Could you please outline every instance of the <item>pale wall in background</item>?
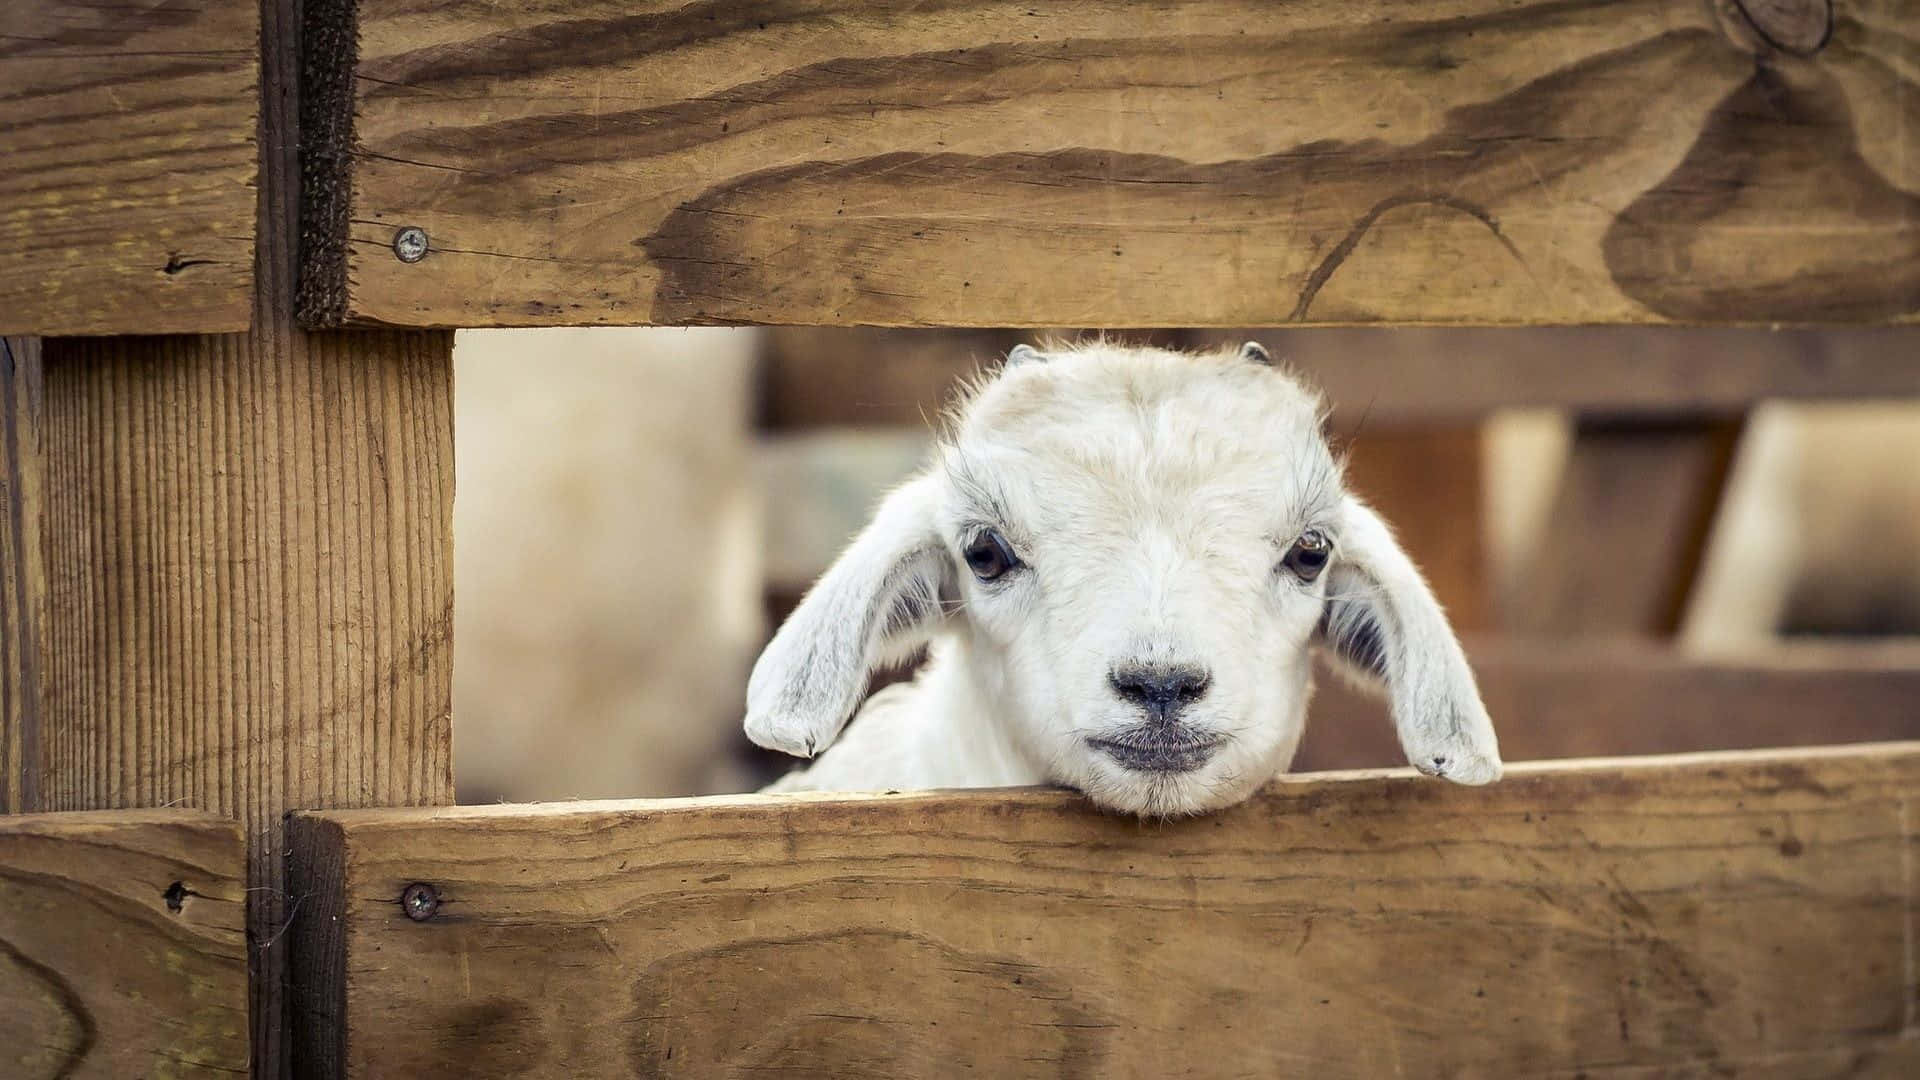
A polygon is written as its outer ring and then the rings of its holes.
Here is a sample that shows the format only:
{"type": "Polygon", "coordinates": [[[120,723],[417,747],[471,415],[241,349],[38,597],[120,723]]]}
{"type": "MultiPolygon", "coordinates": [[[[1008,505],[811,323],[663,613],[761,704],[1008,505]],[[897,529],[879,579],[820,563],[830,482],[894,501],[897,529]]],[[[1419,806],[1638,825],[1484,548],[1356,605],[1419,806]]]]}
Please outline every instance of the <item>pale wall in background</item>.
{"type": "Polygon", "coordinates": [[[735,756],[745,677],[762,635],[760,532],[748,426],[755,332],[730,329],[592,329],[462,331],[456,339],[455,666],[455,767],[461,802],[662,795],[738,789],[742,783],[735,756]]]}

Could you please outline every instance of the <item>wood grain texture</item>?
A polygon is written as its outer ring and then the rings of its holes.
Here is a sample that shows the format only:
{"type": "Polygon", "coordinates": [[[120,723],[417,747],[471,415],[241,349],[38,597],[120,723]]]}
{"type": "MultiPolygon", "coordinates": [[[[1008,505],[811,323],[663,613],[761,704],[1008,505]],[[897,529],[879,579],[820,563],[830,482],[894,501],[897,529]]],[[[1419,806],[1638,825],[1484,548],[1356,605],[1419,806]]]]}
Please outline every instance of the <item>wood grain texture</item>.
{"type": "MultiPolygon", "coordinates": [[[[1465,641],[1484,701],[1499,733],[1503,757],[1510,761],[1792,747],[1920,739],[1920,647],[1908,642],[1868,643],[1795,642],[1734,655],[1690,656],[1664,644],[1643,639],[1585,639],[1578,641],[1483,635],[1465,641]]],[[[1294,770],[1309,771],[1400,766],[1406,762],[1381,701],[1353,689],[1323,669],[1294,770]]]]}
{"type": "Polygon", "coordinates": [[[429,804],[451,802],[452,423],[450,335],[434,333],[303,334],[287,331],[228,336],[50,340],[46,343],[47,467],[48,595],[40,654],[46,692],[41,807],[52,810],[182,804],[237,818],[248,827],[257,1060],[276,1060],[285,918],[301,899],[282,888],[281,817],[290,807],[429,804]]]}
{"type": "Polygon", "coordinates": [[[262,5],[265,95],[254,326],[248,334],[48,340],[43,344],[48,597],[39,653],[47,689],[40,789],[46,810],[185,804],[242,821],[246,836],[254,1062],[261,1077],[284,1071],[284,969],[287,917],[306,901],[284,888],[282,817],[291,807],[431,804],[451,801],[452,407],[451,333],[305,334],[292,323],[298,140],[292,90],[297,29],[294,0],[262,5]]]}
{"type": "Polygon", "coordinates": [[[1920,16],[1905,0],[1811,0],[1831,31],[1808,44],[1804,30],[1756,32],[1755,0],[1389,0],[1313,5],[1204,0],[1125,4],[804,0],[496,3],[473,0],[326,0],[310,7],[308,34],[330,65],[308,72],[318,149],[308,179],[308,319],[434,326],[710,322],[988,326],[1222,326],[1284,323],[1880,323],[1920,319],[1920,75],[1911,56],[1920,16]],[[433,253],[414,265],[396,260],[391,242],[404,225],[426,229],[433,253]]]}
{"type": "MultiPolygon", "coordinates": [[[[1471,420],[1502,407],[1556,407],[1635,416],[1738,412],[1769,398],[1822,399],[1920,397],[1920,331],[1905,327],[1822,331],[1611,327],[1506,329],[1261,327],[1184,333],[1180,341],[1191,348],[1256,339],[1325,392],[1337,415],[1352,426],[1364,415],[1367,429],[1471,420]]],[[[829,426],[928,426],[962,379],[995,364],[1026,332],[776,327],[765,332],[759,420],[768,431],[829,426]]]]}
{"type": "Polygon", "coordinates": [[[109,4],[67,0],[10,0],[0,8],[0,273],[0,334],[113,334],[244,330],[251,314],[259,65],[257,4],[214,0],[126,0],[109,4]]]}
{"type": "Polygon", "coordinates": [[[1652,421],[1581,417],[1576,424],[1567,464],[1535,553],[1504,622],[1520,633],[1574,635],[1642,634],[1671,637],[1678,630],[1703,559],[1744,425],[1741,420],[1676,419],[1652,421]]]}
{"type": "Polygon", "coordinates": [[[1092,813],[1077,796],[1043,791],[860,797],[783,797],[331,813],[307,816],[293,829],[295,878],[339,906],[332,952],[298,959],[332,969],[336,1026],[305,1031],[338,1056],[310,1055],[310,1076],[950,1076],[1303,1076],[1592,1075],[1901,1076],[1920,1062],[1915,1026],[1913,838],[1908,805],[1920,781],[1920,746],[1906,744],[1841,751],[1523,766],[1489,789],[1455,788],[1408,774],[1294,777],[1225,814],[1152,824],[1092,813]],[[397,900],[412,883],[432,886],[438,908],[422,922],[404,915],[397,900]]]}
{"type": "Polygon", "coordinates": [[[122,1080],[133,1077],[206,1078],[247,1074],[247,964],[245,935],[244,844],[238,824],[196,812],[171,810],[0,816],[0,1072],[13,1080],[122,1080]]]}
{"type": "Polygon", "coordinates": [[[0,813],[21,813],[37,808],[44,687],[38,652],[46,595],[44,513],[43,400],[39,338],[0,338],[0,813]]]}

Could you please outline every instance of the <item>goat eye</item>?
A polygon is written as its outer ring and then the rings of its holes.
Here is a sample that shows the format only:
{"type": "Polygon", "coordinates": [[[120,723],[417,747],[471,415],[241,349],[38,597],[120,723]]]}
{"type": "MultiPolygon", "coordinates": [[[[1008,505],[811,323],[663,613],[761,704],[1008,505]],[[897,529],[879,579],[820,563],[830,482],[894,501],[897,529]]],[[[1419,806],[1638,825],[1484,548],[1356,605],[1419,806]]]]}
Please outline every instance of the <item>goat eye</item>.
{"type": "Polygon", "coordinates": [[[1331,541],[1319,530],[1309,529],[1298,538],[1282,560],[1282,565],[1302,581],[1312,581],[1317,578],[1329,561],[1331,550],[1331,541]]]}
{"type": "Polygon", "coordinates": [[[998,579],[1013,569],[1022,565],[1005,541],[995,530],[987,529],[977,534],[965,549],[964,555],[969,567],[979,580],[988,582],[998,579]]]}

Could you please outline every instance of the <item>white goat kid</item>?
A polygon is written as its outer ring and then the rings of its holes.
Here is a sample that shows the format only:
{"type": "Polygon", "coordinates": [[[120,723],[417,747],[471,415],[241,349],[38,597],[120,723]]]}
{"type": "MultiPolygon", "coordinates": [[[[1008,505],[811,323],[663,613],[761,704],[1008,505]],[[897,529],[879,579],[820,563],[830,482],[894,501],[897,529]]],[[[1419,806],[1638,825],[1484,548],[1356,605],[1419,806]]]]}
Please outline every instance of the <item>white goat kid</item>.
{"type": "Polygon", "coordinates": [[[1253,345],[1203,356],[1097,344],[1045,353],[1017,346],[1003,369],[961,405],[931,467],[892,494],[770,642],[749,680],[746,731],[761,746],[819,760],[769,790],[866,790],[1067,784],[1108,809],[1153,816],[1198,813],[1237,803],[1288,766],[1302,733],[1311,689],[1310,650],[1321,646],[1361,680],[1385,686],[1403,750],[1420,771],[1466,784],[1491,782],[1502,772],[1495,735],[1462,652],[1433,595],[1382,519],[1343,489],[1340,469],[1321,434],[1322,402],[1253,345]],[[876,693],[843,735],[873,672],[925,645],[930,659],[915,681],[876,693]]]}

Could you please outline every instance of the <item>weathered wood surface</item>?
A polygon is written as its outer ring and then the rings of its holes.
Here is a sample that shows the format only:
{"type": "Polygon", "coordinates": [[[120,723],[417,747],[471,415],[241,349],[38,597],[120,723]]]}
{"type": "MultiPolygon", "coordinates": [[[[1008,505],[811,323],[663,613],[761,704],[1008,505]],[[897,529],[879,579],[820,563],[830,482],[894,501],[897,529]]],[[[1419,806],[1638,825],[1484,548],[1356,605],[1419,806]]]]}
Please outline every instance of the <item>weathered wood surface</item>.
{"type": "Polygon", "coordinates": [[[46,595],[43,482],[44,472],[42,421],[43,402],[39,338],[0,338],[0,813],[20,813],[37,807],[39,736],[44,699],[37,651],[46,595]]]}
{"type": "Polygon", "coordinates": [[[280,1076],[284,1062],[285,923],[304,900],[283,888],[282,817],[292,807],[451,802],[452,334],[441,332],[303,333],[292,317],[298,142],[290,83],[297,35],[294,0],[277,0],[263,7],[268,116],[263,131],[256,307],[248,334],[46,339],[43,350],[47,596],[38,649],[46,694],[41,729],[41,810],[187,805],[240,820],[246,833],[254,1057],[262,1077],[280,1076]]]}
{"type": "Polygon", "coordinates": [[[316,898],[297,920],[297,978],[317,995],[300,1014],[306,1076],[920,1076],[1172,1076],[1593,1075],[1904,1076],[1916,1067],[1911,797],[1920,789],[1920,746],[1517,767],[1501,785],[1471,790],[1402,774],[1295,778],[1222,815],[1160,824],[1097,815],[1072,794],[1032,792],[856,797],[764,797],[302,814],[293,826],[293,877],[316,898]]]}
{"type": "Polygon", "coordinates": [[[421,326],[721,322],[906,325],[1228,326],[1279,323],[1893,322],[1920,318],[1920,161],[1907,151],[1920,127],[1912,54],[1920,13],[1904,0],[1387,0],[1311,5],[1212,0],[1135,4],[787,0],[496,4],[470,0],[323,0],[308,7],[310,125],[308,318],[421,326]],[[431,253],[415,264],[394,257],[400,228],[424,228],[431,253]]]}
{"type": "MultiPolygon", "coordinates": [[[[1690,656],[1664,644],[1642,639],[1586,639],[1575,641],[1484,636],[1466,638],[1467,652],[1508,761],[1678,753],[1920,739],[1920,647],[1908,642],[1844,643],[1801,641],[1726,656],[1690,656]]],[[[1396,766],[1405,762],[1382,703],[1323,671],[1294,769],[1308,771],[1396,766]]]]}
{"type": "Polygon", "coordinates": [[[238,824],[187,810],[10,816],[0,816],[0,1074],[15,1080],[124,1080],[136,1077],[206,1077],[247,1074],[247,979],[243,841],[238,824]]]}
{"type": "MultiPolygon", "coordinates": [[[[1499,408],[1540,406],[1639,416],[1738,412],[1769,398],[1832,399],[1920,396],[1920,332],[1906,327],[1822,331],[1608,327],[1514,329],[1269,327],[1186,333],[1180,342],[1191,347],[1257,339],[1323,390],[1344,424],[1365,420],[1366,430],[1476,418],[1499,408]]],[[[1022,332],[777,327],[767,331],[760,390],[760,423],[770,431],[828,426],[926,426],[947,403],[960,380],[995,365],[1009,347],[1032,336],[1022,332]]]]}
{"type": "Polygon", "coordinates": [[[214,0],[124,0],[110,4],[63,0],[9,0],[0,7],[0,334],[116,334],[244,330],[251,314],[259,66],[258,5],[214,0]]]}
{"type": "Polygon", "coordinates": [[[1670,419],[1651,422],[1584,417],[1576,424],[1567,464],[1520,594],[1525,599],[1507,613],[1513,629],[1523,633],[1574,635],[1643,634],[1669,637],[1678,631],[1704,558],[1744,424],[1739,420],[1670,419]]]}

